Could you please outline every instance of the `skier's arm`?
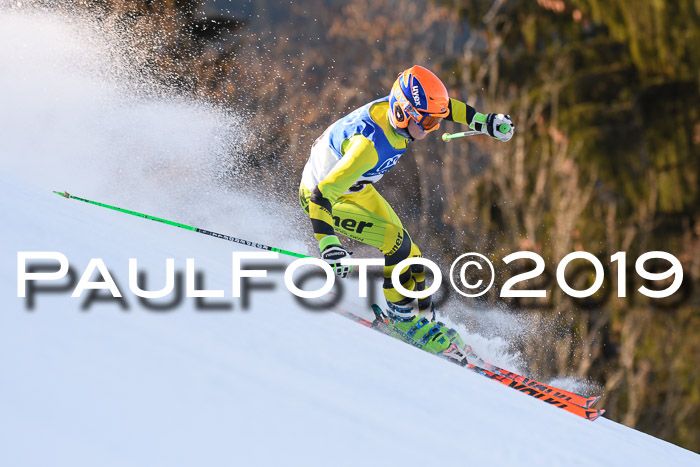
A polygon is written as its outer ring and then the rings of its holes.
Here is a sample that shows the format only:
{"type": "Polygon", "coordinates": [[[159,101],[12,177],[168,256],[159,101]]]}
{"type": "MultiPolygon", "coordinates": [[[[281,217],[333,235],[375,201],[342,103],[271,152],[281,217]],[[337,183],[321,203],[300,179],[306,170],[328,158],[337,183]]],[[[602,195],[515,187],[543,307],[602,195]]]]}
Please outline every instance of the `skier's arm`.
{"type": "MultiPolygon", "coordinates": [[[[363,174],[375,166],[378,161],[378,154],[372,142],[363,136],[359,135],[354,135],[344,144],[345,152],[343,156],[324,179],[314,188],[310,197],[309,212],[315,237],[321,243],[325,237],[336,235],[333,227],[332,206],[363,174]]],[[[327,239],[324,243],[333,239],[327,239]]]]}
{"type": "Polygon", "coordinates": [[[444,119],[447,120],[466,125],[470,125],[472,122],[477,112],[474,108],[465,103],[453,98],[450,98],[449,107],[449,115],[444,119]]]}
{"type": "Polygon", "coordinates": [[[450,98],[449,106],[450,114],[444,119],[467,125],[473,130],[487,134],[501,141],[505,142],[511,139],[514,129],[513,123],[508,115],[491,113],[487,114],[483,114],[478,112],[472,107],[454,98],[450,98]],[[505,132],[501,131],[503,123],[509,126],[510,131],[505,132]]]}

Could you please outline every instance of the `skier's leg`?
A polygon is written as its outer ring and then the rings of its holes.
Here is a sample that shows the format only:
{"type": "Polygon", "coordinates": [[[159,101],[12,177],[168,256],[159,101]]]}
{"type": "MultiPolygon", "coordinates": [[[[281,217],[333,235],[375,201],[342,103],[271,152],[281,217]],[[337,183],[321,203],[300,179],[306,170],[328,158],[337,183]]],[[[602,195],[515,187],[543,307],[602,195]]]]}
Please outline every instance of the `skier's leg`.
{"type": "MultiPolygon", "coordinates": [[[[396,265],[403,260],[410,257],[420,257],[420,251],[411,239],[394,210],[372,185],[364,185],[361,190],[341,196],[332,207],[333,222],[335,231],[355,240],[378,248],[385,255],[384,279],[384,293],[387,300],[394,303],[405,301],[406,297],[401,294],[392,286],[391,275],[396,265]]],[[[419,290],[425,284],[425,274],[421,268],[407,266],[401,271],[400,280],[402,286],[408,290],[419,290]]],[[[308,214],[308,200],[311,192],[303,184],[300,190],[300,204],[308,214]]],[[[423,305],[428,308],[429,302],[423,305]]]]}
{"type": "MultiPolygon", "coordinates": [[[[429,297],[418,299],[408,298],[395,289],[391,276],[397,264],[405,259],[422,256],[420,250],[412,241],[392,207],[371,185],[367,185],[360,191],[341,196],[332,207],[334,228],[337,232],[361,242],[377,247],[385,255],[384,278],[383,289],[394,331],[410,342],[433,353],[442,352],[450,346],[450,339],[462,342],[455,331],[447,328],[441,323],[431,322],[432,312],[425,318],[418,312],[430,310],[431,301],[429,297]]],[[[404,288],[412,291],[425,289],[425,272],[423,267],[419,265],[402,267],[398,280],[404,288]]],[[[300,193],[300,203],[306,212],[310,193],[302,186],[300,193]]]]}

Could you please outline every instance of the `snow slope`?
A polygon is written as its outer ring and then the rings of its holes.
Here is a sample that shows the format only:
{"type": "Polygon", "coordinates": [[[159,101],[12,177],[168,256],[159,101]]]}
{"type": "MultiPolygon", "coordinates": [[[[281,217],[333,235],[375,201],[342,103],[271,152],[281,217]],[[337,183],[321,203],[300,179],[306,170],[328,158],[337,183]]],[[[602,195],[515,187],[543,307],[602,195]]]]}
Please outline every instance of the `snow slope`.
{"type": "Polygon", "coordinates": [[[159,97],[142,97],[133,88],[143,85],[110,70],[119,64],[86,24],[56,16],[0,11],[0,113],[2,174],[0,266],[0,466],[308,465],[507,465],[700,465],[698,455],[605,419],[590,423],[334,315],[301,309],[282,285],[281,274],[271,275],[275,290],[253,292],[249,311],[231,297],[231,252],[253,249],[58,197],[51,191],[64,189],[81,196],[302,252],[306,246],[294,236],[294,214],[264,201],[217,187],[223,153],[244,142],[237,130],[237,118],[205,104],[159,97]],[[91,258],[102,258],[124,294],[128,311],[113,302],[93,302],[88,310],[81,310],[85,298],[70,298],[71,290],[37,296],[33,312],[17,294],[17,251],[59,251],[67,257],[79,277],[91,258]],[[169,312],[146,310],[128,289],[128,259],[134,257],[149,277],[149,289],[163,286],[165,258],[174,258],[176,271],[184,271],[186,258],[194,258],[208,289],[224,289],[227,298],[208,300],[232,304],[232,311],[202,311],[191,298],[169,312]]]}

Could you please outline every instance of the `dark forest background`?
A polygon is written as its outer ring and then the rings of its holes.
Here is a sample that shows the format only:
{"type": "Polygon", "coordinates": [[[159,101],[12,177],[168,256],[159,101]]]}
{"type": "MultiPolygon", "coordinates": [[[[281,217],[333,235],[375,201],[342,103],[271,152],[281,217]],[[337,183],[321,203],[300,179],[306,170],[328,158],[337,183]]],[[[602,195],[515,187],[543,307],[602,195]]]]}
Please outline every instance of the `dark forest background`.
{"type": "MultiPolygon", "coordinates": [[[[589,299],[573,300],[550,283],[546,301],[508,299],[511,312],[559,322],[550,336],[518,344],[530,363],[530,373],[542,378],[565,374],[593,381],[602,388],[608,417],[694,451],[700,451],[700,229],[700,8],[698,1],[552,0],[415,1],[397,0],[266,0],[246,1],[133,0],[73,1],[73,6],[92,15],[142,49],[133,65],[178,92],[216,102],[244,115],[252,138],[230,183],[264,192],[284,203],[295,203],[300,174],[314,139],[333,121],[367,101],[386,95],[398,73],[416,63],[430,68],[445,82],[451,94],[484,112],[510,113],[518,130],[509,145],[478,136],[444,144],[437,136],[413,144],[397,169],[383,180],[379,190],[392,203],[426,256],[447,265],[459,254],[473,250],[489,255],[494,263],[510,252],[529,250],[541,254],[551,272],[569,251],[588,250],[610,267],[603,290],[589,299]],[[634,272],[634,259],[652,249],[670,252],[682,262],[685,273],[682,289],[667,299],[650,299],[635,291],[643,283],[634,272]],[[615,298],[617,270],[609,257],[620,250],[628,253],[628,298],[615,298]]],[[[583,269],[571,282],[579,290],[593,282],[592,269],[583,269]]],[[[463,130],[446,123],[439,133],[463,130]]],[[[504,303],[493,294],[484,300],[504,303]]]]}

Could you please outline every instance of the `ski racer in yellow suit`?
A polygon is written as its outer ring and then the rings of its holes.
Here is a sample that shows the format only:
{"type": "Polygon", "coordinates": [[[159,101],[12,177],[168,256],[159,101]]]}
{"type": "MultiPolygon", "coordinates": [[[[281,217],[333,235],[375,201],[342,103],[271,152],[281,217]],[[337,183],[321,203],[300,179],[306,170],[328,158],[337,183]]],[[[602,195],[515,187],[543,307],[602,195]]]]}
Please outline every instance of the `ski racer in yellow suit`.
{"type": "MultiPolygon", "coordinates": [[[[514,128],[509,116],[501,114],[482,114],[459,100],[451,99],[443,83],[430,71],[420,66],[414,66],[401,73],[393,85],[390,95],[364,105],[332,124],[313,144],[310,157],[303,171],[299,194],[301,206],[310,218],[314,234],[319,243],[321,254],[340,277],[347,277],[352,268],[339,262],[349,254],[337,237],[337,233],[378,248],[385,258],[383,291],[387,302],[387,313],[396,333],[413,344],[433,353],[444,352],[455,339],[461,340],[454,330],[427,320],[424,311],[431,309],[431,296],[413,300],[402,295],[392,286],[391,275],[394,268],[403,259],[421,256],[419,248],[411,239],[394,210],[373,186],[386,172],[395,166],[410,141],[423,139],[428,133],[436,130],[443,119],[464,124],[504,142],[510,140],[514,128]],[[498,130],[511,128],[506,134],[498,130]]],[[[400,282],[408,291],[425,291],[425,272],[423,266],[414,265],[401,270],[400,282]]]]}

